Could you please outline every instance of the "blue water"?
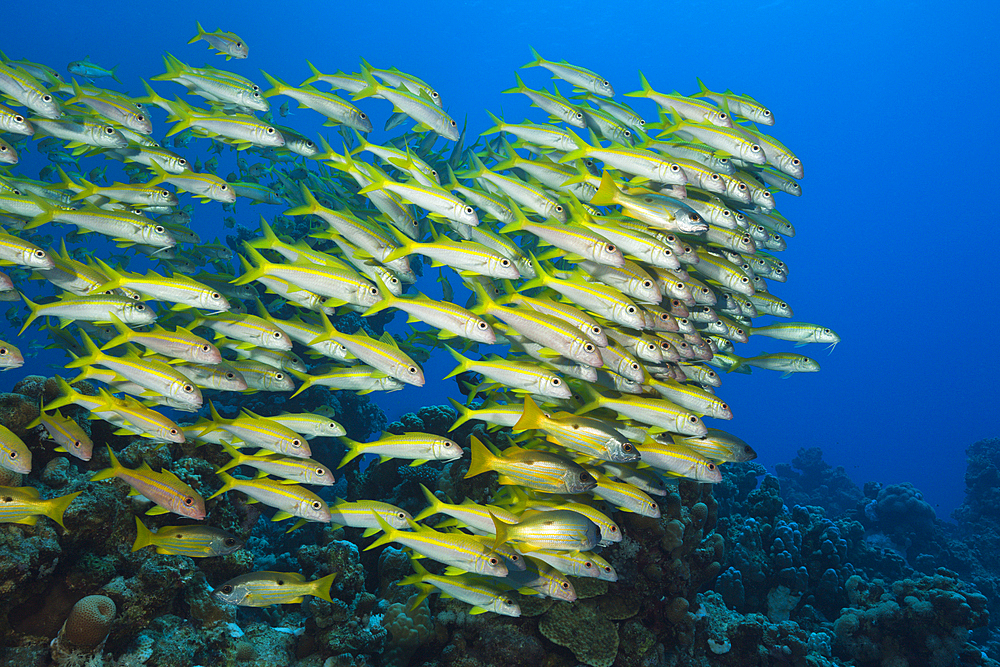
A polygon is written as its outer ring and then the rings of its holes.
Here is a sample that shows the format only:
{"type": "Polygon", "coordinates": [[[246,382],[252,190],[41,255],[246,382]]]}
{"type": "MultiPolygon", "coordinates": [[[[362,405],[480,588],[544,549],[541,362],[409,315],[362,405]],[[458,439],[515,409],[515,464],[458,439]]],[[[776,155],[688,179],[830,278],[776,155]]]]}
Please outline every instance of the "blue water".
{"type": "MultiPolygon", "coordinates": [[[[999,432],[995,250],[1000,245],[995,216],[998,89],[995,82],[997,7],[983,2],[958,11],[930,2],[758,3],[674,3],[654,11],[633,4],[591,3],[357,3],[172,3],[169,8],[141,3],[102,2],[98,11],[68,4],[6,31],[0,46],[10,57],[32,59],[61,69],[84,56],[117,70],[126,90],[140,95],[142,79],[161,73],[164,50],[193,65],[212,63],[264,83],[259,68],[294,84],[308,78],[307,58],[323,71],[357,71],[360,56],[379,67],[397,66],[434,84],[459,124],[467,116],[471,135],[489,127],[486,108],[513,121],[541,115],[520,96],[500,94],[514,84],[514,71],[530,60],[529,43],[544,56],[587,66],[609,79],[619,94],[638,89],[638,68],[658,90],[694,93],[698,76],[711,87],[751,94],[775,112],[774,135],[796,152],[806,166],[801,200],[779,194],[779,209],[799,231],[782,257],[792,267],[789,282],[772,290],[795,308],[795,320],[823,323],[844,338],[830,357],[816,347],[803,350],[821,362],[823,372],[781,380],[772,372],[726,378],[720,392],[737,415],[725,427],[755,446],[765,466],[790,460],[801,446],[821,446],[829,462],[844,466],[855,481],[914,482],[943,517],[962,500],[966,445],[999,432]],[[188,46],[196,18],[210,31],[220,27],[238,33],[250,46],[249,60],[225,62],[200,43],[188,46]]],[[[438,354],[425,367],[428,386],[376,398],[391,420],[422,405],[444,402],[443,392],[457,396],[455,383],[437,381],[451,369],[451,360],[438,354]]],[[[226,234],[220,205],[197,205],[196,227],[204,239],[226,234]]],[[[43,354],[0,379],[0,389],[9,389],[24,373],[52,374],[63,359],[43,354]]],[[[272,217],[282,209],[239,202],[237,221],[254,229],[260,214],[272,217]]],[[[302,109],[283,121],[299,129],[319,131],[318,116],[302,109]]],[[[384,100],[363,102],[380,127],[390,110],[384,100]]],[[[740,347],[737,352],[788,350],[788,344],[768,341],[740,347]]],[[[542,69],[521,71],[528,86],[550,85],[542,69]]],[[[217,172],[224,177],[236,164],[227,151],[217,172]]],[[[653,118],[654,103],[638,99],[635,107],[653,118]]],[[[162,95],[181,94],[179,85],[157,84],[162,95]]],[[[162,137],[164,114],[156,112],[154,136],[162,137]]],[[[0,336],[27,346],[7,325],[0,336]]],[[[431,296],[439,296],[436,285],[422,284],[431,296]]],[[[340,136],[324,128],[337,149],[340,136]]]]}

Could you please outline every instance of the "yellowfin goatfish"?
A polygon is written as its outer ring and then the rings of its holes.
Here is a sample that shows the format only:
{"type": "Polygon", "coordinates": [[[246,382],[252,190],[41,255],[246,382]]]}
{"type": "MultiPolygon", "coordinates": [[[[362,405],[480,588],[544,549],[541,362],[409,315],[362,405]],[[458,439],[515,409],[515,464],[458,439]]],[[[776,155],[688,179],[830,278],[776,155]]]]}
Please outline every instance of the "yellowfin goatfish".
{"type": "Polygon", "coordinates": [[[499,473],[500,484],[521,485],[544,492],[568,494],[585,492],[595,487],[595,479],[587,470],[572,461],[549,453],[513,447],[508,448],[499,456],[493,454],[473,435],[471,439],[471,462],[465,478],[469,478],[491,471],[499,473]]]}
{"type": "Polygon", "coordinates": [[[590,457],[615,462],[631,462],[639,460],[639,454],[629,440],[612,426],[602,420],[580,416],[565,412],[558,412],[551,416],[542,412],[530,396],[526,396],[522,416],[512,428],[514,433],[530,430],[541,430],[550,441],[590,457]]]}
{"type": "Polygon", "coordinates": [[[375,442],[361,443],[342,437],[347,446],[347,451],[337,467],[341,468],[355,458],[363,454],[378,454],[383,462],[395,458],[412,460],[411,466],[419,465],[430,460],[450,461],[463,457],[463,450],[453,440],[430,434],[422,433],[406,433],[398,435],[383,432],[381,438],[375,442]]]}
{"type": "Polygon", "coordinates": [[[333,573],[319,579],[308,581],[300,573],[290,573],[262,571],[245,574],[231,579],[213,591],[212,595],[216,600],[232,605],[256,607],[266,607],[275,604],[300,604],[306,596],[315,596],[332,603],[329,590],[337,574],[333,573]]]}
{"type": "Polygon", "coordinates": [[[446,597],[450,597],[472,605],[470,614],[474,615],[490,612],[518,618],[521,614],[520,606],[500,590],[483,581],[467,576],[441,576],[431,574],[415,560],[411,562],[416,574],[401,579],[397,585],[416,585],[421,592],[417,603],[436,588],[446,597]]]}
{"type": "Polygon", "coordinates": [[[65,529],[63,518],[64,513],[73,500],[83,492],[76,492],[66,495],[50,499],[40,499],[38,490],[33,487],[12,487],[0,486],[0,523],[16,523],[30,525],[35,525],[39,516],[47,516],[65,529]]]}
{"type": "Polygon", "coordinates": [[[111,462],[111,467],[95,474],[90,481],[97,481],[115,478],[121,479],[131,486],[132,490],[129,495],[141,495],[158,505],[147,511],[148,516],[171,512],[197,520],[204,519],[206,515],[205,500],[171,471],[154,472],[144,461],[138,469],[129,469],[122,466],[116,458],[112,449],[108,445],[108,451],[111,462]]]}
{"type": "Polygon", "coordinates": [[[219,55],[224,55],[227,61],[232,58],[243,59],[248,58],[248,47],[245,42],[232,32],[225,32],[220,29],[212,33],[206,32],[198,22],[197,27],[198,32],[196,36],[190,39],[188,43],[191,44],[203,39],[213,48],[217,50],[219,55]]]}
{"type": "Polygon", "coordinates": [[[17,473],[27,474],[31,472],[31,465],[32,457],[31,452],[20,438],[4,426],[0,425],[0,466],[17,473]]]}
{"type": "Polygon", "coordinates": [[[80,425],[74,420],[64,416],[56,409],[51,415],[42,410],[39,417],[27,425],[26,428],[32,428],[42,426],[50,439],[57,443],[56,451],[61,451],[69,453],[79,459],[85,461],[90,461],[92,454],[93,444],[90,438],[80,425]]]}
{"type": "Polygon", "coordinates": [[[449,566],[447,573],[471,572],[496,576],[506,576],[507,568],[499,554],[466,534],[441,532],[411,523],[412,531],[402,531],[391,526],[378,514],[374,513],[380,528],[384,534],[364,549],[369,550],[385,544],[396,542],[420,554],[449,566]]]}
{"type": "Polygon", "coordinates": [[[225,556],[242,548],[244,542],[235,536],[221,529],[209,526],[162,526],[154,534],[136,517],[137,536],[132,547],[132,552],[152,545],[158,554],[189,556],[195,558],[225,556]]]}
{"type": "Polygon", "coordinates": [[[296,516],[311,521],[329,523],[331,516],[326,504],[315,494],[301,486],[290,484],[264,477],[251,480],[237,479],[223,472],[218,472],[218,476],[223,483],[222,487],[208,499],[211,500],[229,491],[239,491],[264,504],[277,509],[272,521],[280,521],[296,516]]]}

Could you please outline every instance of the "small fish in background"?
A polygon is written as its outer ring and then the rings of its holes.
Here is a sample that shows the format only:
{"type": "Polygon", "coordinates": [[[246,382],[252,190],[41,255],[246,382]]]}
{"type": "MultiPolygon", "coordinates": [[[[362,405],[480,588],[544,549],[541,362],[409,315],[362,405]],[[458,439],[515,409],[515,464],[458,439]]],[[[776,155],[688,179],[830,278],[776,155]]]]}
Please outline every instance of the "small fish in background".
{"type": "Polygon", "coordinates": [[[89,172],[86,179],[93,183],[101,182],[103,184],[108,184],[107,171],[107,166],[100,167],[96,167],[89,172]]]}
{"type": "Polygon", "coordinates": [[[236,225],[236,221],[235,217],[231,216],[227,216],[223,218],[223,223],[226,228],[234,228],[236,225]]]}
{"type": "Polygon", "coordinates": [[[192,44],[200,40],[204,40],[209,43],[210,47],[214,48],[228,60],[233,58],[244,59],[248,57],[248,47],[245,42],[232,32],[225,32],[220,29],[212,33],[206,32],[201,25],[197,23],[198,34],[187,43],[192,44]]]}
{"type": "Polygon", "coordinates": [[[292,115],[289,106],[289,102],[284,102],[279,108],[279,113],[281,117],[286,117],[292,115]]]}
{"type": "Polygon", "coordinates": [[[70,62],[67,69],[70,73],[87,79],[92,83],[98,79],[106,77],[110,77],[119,84],[123,83],[118,78],[116,72],[119,66],[116,66],[110,70],[92,62],[88,55],[83,60],[70,62]]]}

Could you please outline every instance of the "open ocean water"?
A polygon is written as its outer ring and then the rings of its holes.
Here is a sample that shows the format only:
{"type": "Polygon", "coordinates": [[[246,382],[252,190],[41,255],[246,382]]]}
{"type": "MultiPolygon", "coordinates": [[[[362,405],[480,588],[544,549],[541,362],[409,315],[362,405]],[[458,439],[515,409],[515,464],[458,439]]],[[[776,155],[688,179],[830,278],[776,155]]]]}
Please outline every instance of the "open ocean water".
{"type": "MultiPolygon", "coordinates": [[[[996,74],[1000,12],[995,3],[967,3],[958,8],[930,2],[694,2],[653,4],[533,2],[321,3],[126,3],[115,0],[95,5],[56,3],[18,18],[9,15],[0,48],[9,57],[40,62],[60,70],[82,57],[116,70],[122,86],[103,78],[98,84],[142,96],[142,81],[163,72],[164,51],[195,67],[206,63],[244,75],[266,87],[260,69],[295,86],[310,75],[307,60],[323,72],[357,72],[362,58],[379,68],[397,67],[432,84],[460,127],[467,121],[468,145],[492,124],[486,110],[511,122],[544,118],[523,96],[500,93],[515,85],[515,71],[533,88],[552,85],[545,69],[519,69],[532,60],[529,45],[549,60],[564,60],[598,72],[614,85],[617,95],[650,120],[657,116],[653,100],[621,96],[639,88],[639,69],[660,92],[696,93],[699,78],[712,89],[749,94],[774,112],[773,133],[804,162],[803,197],[778,194],[778,208],[797,228],[781,257],[790,267],[789,281],[772,289],[795,309],[794,321],[822,323],[843,339],[830,354],[817,344],[801,348],[757,336],[736,348],[739,355],[798,350],[820,362],[821,372],[791,375],[755,369],[752,375],[726,374],[718,393],[733,409],[732,422],[713,422],[753,445],[766,469],[791,460],[800,448],[821,447],[825,462],[843,467],[853,482],[912,483],[945,521],[965,497],[966,449],[973,442],[1000,434],[1000,308],[997,304],[999,227],[996,223],[998,126],[993,116],[1000,103],[996,74]],[[250,47],[249,59],[225,61],[200,42],[187,46],[197,22],[239,34],[250,47]]],[[[454,380],[442,379],[455,365],[440,348],[423,366],[427,385],[371,396],[391,422],[419,408],[463,399],[454,380]]],[[[53,375],[68,361],[60,351],[40,350],[37,324],[18,336],[19,327],[0,321],[0,336],[32,354],[24,366],[0,375],[0,391],[8,391],[27,374],[53,375]]],[[[241,202],[228,214],[216,202],[196,205],[192,226],[205,241],[235,233],[222,220],[232,214],[237,224],[256,230],[261,215],[272,219],[286,207],[241,202]]],[[[323,133],[338,152],[343,139],[313,112],[291,103],[292,113],[280,121],[314,138],[323,133]]],[[[384,100],[358,103],[374,117],[373,143],[399,133],[381,130],[391,110],[384,100]]],[[[433,298],[442,298],[436,270],[427,266],[417,287],[433,298]]],[[[46,159],[29,149],[17,169],[34,178],[46,159]]],[[[235,152],[220,155],[219,176],[236,170],[235,152]]],[[[156,83],[156,90],[169,100],[183,91],[173,83],[156,83]]],[[[162,137],[166,114],[154,109],[154,136],[162,137]]],[[[195,142],[185,157],[209,159],[202,142],[195,142]]],[[[408,331],[402,315],[386,328],[400,336],[408,331]]],[[[471,294],[453,279],[459,305],[471,294]]],[[[24,306],[12,301],[6,320],[24,306]]]]}

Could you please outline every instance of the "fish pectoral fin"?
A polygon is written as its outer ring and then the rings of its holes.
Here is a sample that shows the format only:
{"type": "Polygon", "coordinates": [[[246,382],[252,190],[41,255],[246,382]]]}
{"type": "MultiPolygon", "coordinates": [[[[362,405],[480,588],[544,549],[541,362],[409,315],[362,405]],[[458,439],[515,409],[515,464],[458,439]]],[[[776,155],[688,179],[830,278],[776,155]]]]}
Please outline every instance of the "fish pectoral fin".
{"type": "Polygon", "coordinates": [[[169,513],[169,510],[157,505],[152,508],[146,512],[146,515],[152,516],[164,514],[169,513]]]}
{"type": "Polygon", "coordinates": [[[286,511],[278,511],[271,520],[273,522],[285,520],[293,517],[294,515],[286,511]]]}

